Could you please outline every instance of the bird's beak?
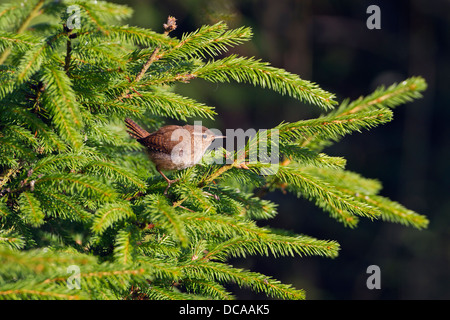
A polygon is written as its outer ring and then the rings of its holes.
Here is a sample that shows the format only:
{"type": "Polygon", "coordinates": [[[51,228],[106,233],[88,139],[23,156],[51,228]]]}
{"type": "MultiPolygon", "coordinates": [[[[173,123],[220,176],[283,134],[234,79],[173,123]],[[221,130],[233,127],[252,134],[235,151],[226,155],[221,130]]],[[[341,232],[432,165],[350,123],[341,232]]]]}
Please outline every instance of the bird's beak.
{"type": "Polygon", "coordinates": [[[226,136],[215,136],[214,139],[226,138],[226,136]]]}

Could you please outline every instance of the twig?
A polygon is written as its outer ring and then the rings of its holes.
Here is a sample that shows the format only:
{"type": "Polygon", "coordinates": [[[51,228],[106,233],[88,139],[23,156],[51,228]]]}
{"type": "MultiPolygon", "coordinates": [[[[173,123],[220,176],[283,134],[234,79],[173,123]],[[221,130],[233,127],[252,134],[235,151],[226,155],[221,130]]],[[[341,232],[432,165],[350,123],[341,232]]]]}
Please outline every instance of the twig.
{"type": "MultiPolygon", "coordinates": [[[[136,83],[139,82],[152,64],[159,59],[158,54],[161,48],[161,46],[157,46],[154,50],[151,55],[138,74],[132,83],[136,83]]],[[[168,23],[163,24],[164,30],[165,30],[163,34],[166,36],[177,27],[175,18],[171,16],[169,16],[167,22],[168,23]]],[[[121,100],[127,97],[130,90],[131,89],[126,89],[117,100],[121,100]]],[[[137,93],[137,91],[133,90],[134,91],[137,93]]]]}
{"type": "Polygon", "coordinates": [[[196,212],[186,207],[179,205],[177,206],[183,209],[187,210],[191,212],[196,212]]]}
{"type": "Polygon", "coordinates": [[[66,43],[66,54],[65,59],[64,70],[68,75],[69,67],[70,67],[71,53],[72,50],[70,37],[72,30],[69,30],[67,33],[67,34],[69,37],[69,38],[66,43]]]}
{"type": "Polygon", "coordinates": [[[211,175],[209,177],[198,184],[198,187],[202,188],[203,187],[219,177],[221,175],[227,171],[238,165],[238,161],[236,160],[231,164],[223,166],[211,175]]]}

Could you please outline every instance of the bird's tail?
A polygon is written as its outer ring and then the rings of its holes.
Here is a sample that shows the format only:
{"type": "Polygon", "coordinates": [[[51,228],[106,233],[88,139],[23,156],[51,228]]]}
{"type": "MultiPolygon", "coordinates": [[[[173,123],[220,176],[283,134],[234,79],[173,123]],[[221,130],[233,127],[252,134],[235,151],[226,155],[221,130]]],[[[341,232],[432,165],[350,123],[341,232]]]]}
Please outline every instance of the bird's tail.
{"type": "Polygon", "coordinates": [[[127,131],[133,138],[140,139],[147,137],[150,133],[148,132],[142,128],[132,120],[126,117],[125,122],[128,130],[127,131]]]}

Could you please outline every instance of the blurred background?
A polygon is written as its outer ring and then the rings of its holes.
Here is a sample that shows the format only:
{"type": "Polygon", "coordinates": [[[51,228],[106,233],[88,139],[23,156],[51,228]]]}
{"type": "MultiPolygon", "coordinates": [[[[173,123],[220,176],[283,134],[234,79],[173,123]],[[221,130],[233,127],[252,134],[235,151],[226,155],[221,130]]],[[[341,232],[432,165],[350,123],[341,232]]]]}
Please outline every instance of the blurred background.
{"type": "MultiPolygon", "coordinates": [[[[223,20],[231,27],[251,26],[255,35],[252,41],[234,48],[231,52],[258,58],[317,83],[323,88],[337,95],[337,101],[369,94],[380,85],[389,85],[415,75],[423,76],[429,85],[423,99],[398,107],[394,113],[394,121],[370,131],[352,135],[325,151],[330,155],[343,156],[348,160],[347,168],[360,173],[366,177],[379,179],[384,185],[382,194],[429,218],[429,229],[421,231],[395,224],[362,219],[357,229],[346,228],[308,201],[279,193],[270,194],[268,198],[279,204],[279,215],[268,223],[272,226],[323,239],[334,239],[342,245],[340,255],[335,259],[314,257],[292,258],[252,257],[230,261],[234,265],[261,272],[305,290],[309,299],[450,299],[450,197],[446,196],[450,189],[450,127],[447,122],[450,117],[450,47],[450,1],[446,0],[393,0],[379,1],[345,0],[337,1],[315,0],[279,0],[275,1],[235,0],[112,0],[117,3],[127,4],[136,11],[128,23],[162,32],[162,26],[168,15],[176,16],[179,28],[170,35],[178,37],[203,25],[223,20]],[[366,288],[367,267],[374,264],[381,268],[381,290],[370,290],[366,288]],[[366,25],[368,5],[377,4],[381,10],[381,30],[369,30],[366,25]]],[[[207,125],[223,130],[227,128],[271,128],[283,121],[293,121],[316,117],[320,114],[319,108],[252,86],[232,84],[211,84],[195,79],[189,84],[179,85],[176,91],[215,107],[218,114],[216,121],[207,125]]],[[[233,288],[239,299],[264,299],[261,295],[233,288]]]]}

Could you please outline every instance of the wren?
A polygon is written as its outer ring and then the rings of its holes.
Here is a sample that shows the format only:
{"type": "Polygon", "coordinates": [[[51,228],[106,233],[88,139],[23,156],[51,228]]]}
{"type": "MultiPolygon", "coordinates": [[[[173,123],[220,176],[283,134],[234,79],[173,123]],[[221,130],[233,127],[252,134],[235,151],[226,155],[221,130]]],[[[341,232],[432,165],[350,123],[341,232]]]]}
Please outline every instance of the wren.
{"type": "Polygon", "coordinates": [[[161,170],[179,170],[194,166],[201,160],[206,150],[216,138],[225,138],[225,136],[217,136],[210,130],[204,126],[196,125],[186,125],[182,126],[174,125],[163,126],[155,132],[149,133],[132,120],[126,117],[125,121],[127,128],[127,132],[141,144],[146,147],[147,153],[150,159],[155,165],[157,170],[167,182],[168,186],[164,192],[166,194],[171,185],[180,179],[170,180],[161,170]]]}

